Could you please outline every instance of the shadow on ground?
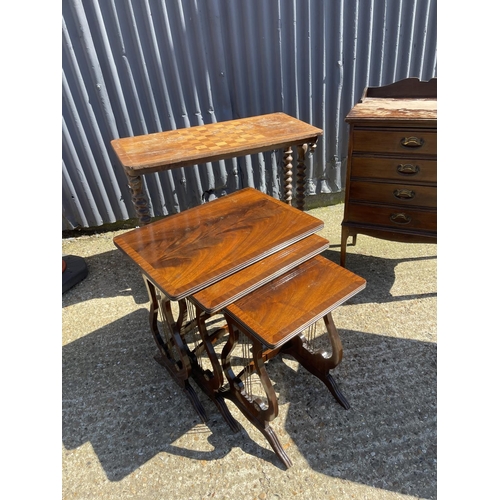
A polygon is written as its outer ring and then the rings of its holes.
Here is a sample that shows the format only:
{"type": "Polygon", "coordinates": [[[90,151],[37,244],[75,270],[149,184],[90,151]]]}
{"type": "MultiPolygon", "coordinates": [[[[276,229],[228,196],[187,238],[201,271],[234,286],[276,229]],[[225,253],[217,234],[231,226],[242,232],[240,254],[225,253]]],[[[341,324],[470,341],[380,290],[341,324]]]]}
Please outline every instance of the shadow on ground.
{"type": "MultiPolygon", "coordinates": [[[[349,254],[346,259],[346,267],[354,273],[366,279],[367,283],[366,288],[363,292],[359,293],[352,298],[349,302],[354,304],[369,303],[377,303],[419,299],[438,296],[435,291],[430,292],[408,294],[396,296],[390,292],[396,280],[396,266],[414,263],[419,261],[423,263],[437,259],[436,255],[416,257],[407,257],[399,259],[391,259],[359,254],[349,254]]],[[[340,251],[333,250],[334,246],[330,246],[330,248],[321,254],[325,257],[338,265],[340,261],[340,251]]],[[[418,286],[406,287],[415,290],[418,286]]],[[[428,278],[425,274],[422,275],[426,281],[428,278]]],[[[432,287],[435,290],[435,283],[431,283],[432,287]]]]}
{"type": "Polygon", "coordinates": [[[329,476],[341,478],[375,487],[423,498],[434,498],[436,494],[436,357],[436,344],[351,331],[339,331],[344,345],[344,360],[334,372],[334,377],[352,406],[345,411],[333,398],[321,382],[301,368],[292,375],[283,372],[290,371],[286,363],[274,363],[267,369],[277,386],[281,404],[289,400],[290,405],[284,427],[313,470],[329,476]]]}
{"type": "MultiPolygon", "coordinates": [[[[279,397],[280,405],[290,404],[283,426],[312,469],[323,474],[406,494],[429,498],[435,494],[436,446],[436,344],[349,331],[340,331],[344,346],[344,359],[334,375],[351,404],[351,410],[341,408],[320,381],[301,368],[297,372],[278,357],[268,363],[268,371],[279,397]]],[[[199,394],[210,418],[207,426],[202,425],[181,390],[152,358],[155,348],[152,339],[143,333],[147,317],[145,311],[137,311],[63,348],[63,444],[69,450],[90,442],[108,478],[117,482],[161,452],[202,460],[220,459],[235,448],[283,467],[264,441],[264,448],[248,437],[244,429],[233,435],[212,403],[199,394]],[[174,443],[184,435],[202,433],[199,445],[209,447],[202,452],[197,445],[191,450],[174,443]]],[[[233,411],[234,416],[241,422],[245,417],[233,411]]]]}
{"type": "Polygon", "coordinates": [[[88,269],[88,275],[84,280],[76,285],[63,295],[63,305],[66,307],[95,298],[110,298],[124,296],[132,296],[136,304],[143,304],[148,303],[148,295],[139,268],[117,249],[86,257],[84,261],[88,269]]]}
{"type": "Polygon", "coordinates": [[[244,428],[237,434],[232,433],[209,399],[199,394],[209,416],[208,425],[203,425],[180,387],[176,385],[165,370],[153,360],[156,347],[152,338],[144,326],[148,324],[147,310],[138,310],[62,348],[62,438],[65,449],[73,449],[90,442],[108,478],[113,481],[119,481],[161,452],[202,460],[219,459],[236,447],[272,462],[275,453],[257,445],[246,434],[244,428]],[[189,450],[175,445],[175,441],[185,435],[203,433],[203,440],[208,440],[210,447],[207,451],[189,450]]]}
{"type": "MultiPolygon", "coordinates": [[[[275,358],[268,363],[267,369],[279,398],[280,414],[271,427],[284,429],[312,470],[322,474],[420,498],[436,498],[436,343],[342,329],[340,333],[344,347],[344,359],[333,374],[351,405],[351,410],[343,410],[319,380],[300,367],[296,368],[286,356],[275,358]]],[[[148,330],[147,308],[142,308],[62,347],[62,386],[63,442],[66,449],[75,449],[85,443],[91,444],[109,481],[119,481],[161,452],[202,461],[221,459],[235,447],[252,456],[259,457],[281,469],[282,465],[263,438],[259,442],[250,438],[244,429],[234,435],[211,402],[197,390],[209,416],[208,424],[203,426],[182,391],[153,359],[156,347],[148,330]]],[[[417,267],[403,279],[415,281],[398,290],[397,268],[420,260],[423,266],[437,257],[431,256],[389,259],[350,253],[347,258],[348,268],[368,281],[366,289],[349,300],[348,304],[375,307],[379,304],[436,297],[435,288],[418,284],[419,274],[428,282],[428,277],[417,267]]],[[[63,304],[67,306],[99,296],[112,297],[131,295],[137,305],[147,303],[147,294],[138,269],[126,260],[118,249],[86,258],[89,276],[63,297],[63,304]]],[[[339,252],[332,247],[322,254],[334,262],[339,263],[339,252]]],[[[243,423],[245,417],[233,410],[236,419],[243,423]]]]}

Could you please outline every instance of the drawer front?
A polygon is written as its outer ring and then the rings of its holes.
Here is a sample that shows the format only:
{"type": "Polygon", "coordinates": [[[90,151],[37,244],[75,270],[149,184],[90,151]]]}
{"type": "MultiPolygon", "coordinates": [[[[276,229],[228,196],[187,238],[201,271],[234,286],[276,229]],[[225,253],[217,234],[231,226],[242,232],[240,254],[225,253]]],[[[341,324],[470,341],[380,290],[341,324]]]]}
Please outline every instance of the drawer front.
{"type": "Polygon", "coordinates": [[[384,183],[357,181],[351,181],[349,192],[349,201],[358,200],[377,203],[390,204],[400,204],[403,208],[407,206],[419,206],[432,208],[436,208],[437,204],[437,188],[425,186],[416,186],[393,183],[384,183]]]}
{"type": "Polygon", "coordinates": [[[372,178],[392,180],[399,182],[422,182],[437,183],[437,162],[433,160],[407,160],[384,158],[366,158],[353,156],[351,159],[351,177],[372,178]]]}
{"type": "Polygon", "coordinates": [[[437,133],[434,131],[414,129],[383,129],[355,128],[353,132],[353,153],[357,152],[368,153],[395,153],[403,155],[436,155],[437,151],[437,133]]]}
{"type": "Polygon", "coordinates": [[[397,207],[388,207],[350,203],[346,210],[344,221],[381,226],[392,229],[409,230],[418,230],[432,232],[437,232],[437,212],[431,211],[419,211],[411,208],[397,207]]]}

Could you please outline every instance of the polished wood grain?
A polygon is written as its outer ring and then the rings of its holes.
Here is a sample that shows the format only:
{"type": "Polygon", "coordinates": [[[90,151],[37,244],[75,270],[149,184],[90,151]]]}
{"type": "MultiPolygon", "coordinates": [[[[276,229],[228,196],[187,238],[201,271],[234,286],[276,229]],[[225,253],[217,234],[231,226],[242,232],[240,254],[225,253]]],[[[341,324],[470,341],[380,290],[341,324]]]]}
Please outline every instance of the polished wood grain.
{"type": "Polygon", "coordinates": [[[145,275],[171,300],[178,300],[194,293],[322,229],[324,224],[318,219],[252,188],[247,188],[216,200],[139,228],[114,238],[115,245],[133,260],[145,275]]]}
{"type": "Polygon", "coordinates": [[[422,185],[414,185],[410,186],[406,183],[374,182],[374,180],[367,181],[355,180],[351,181],[350,194],[351,202],[355,200],[363,200],[363,202],[372,202],[386,204],[400,203],[402,207],[420,206],[423,207],[435,208],[437,204],[437,191],[434,187],[422,185]]]}
{"type": "Polygon", "coordinates": [[[283,113],[279,112],[169,131],[112,140],[111,144],[127,174],[135,175],[156,172],[160,170],[171,169],[246,155],[294,145],[315,142],[318,136],[322,135],[322,130],[283,113]]]}
{"type": "Polygon", "coordinates": [[[436,183],[437,177],[437,161],[419,158],[405,159],[395,158],[387,156],[377,157],[352,157],[350,174],[354,178],[363,179],[389,180],[396,182],[405,182],[409,181],[414,184],[421,184],[436,183]]]}
{"type": "Polygon", "coordinates": [[[228,381],[228,388],[220,388],[219,393],[234,403],[248,420],[262,433],[287,469],[292,463],[269,423],[278,415],[277,397],[264,362],[280,352],[291,355],[312,374],[320,379],[344,408],[349,409],[349,403],[340,391],[330,372],[342,361],[343,352],[341,340],[332,318],[331,311],[367,286],[364,279],[318,255],[223,309],[229,327],[229,338],[222,351],[221,362],[228,381]],[[324,321],[332,350],[330,357],[321,350],[315,350],[303,331],[320,319],[324,321]],[[232,354],[238,344],[249,341],[251,357],[241,373],[235,373],[232,364],[232,354]],[[258,375],[266,400],[253,394],[253,382],[247,383],[253,373],[258,375]]]}
{"type": "Polygon", "coordinates": [[[329,240],[313,234],[276,253],[269,256],[242,270],[223,279],[191,296],[190,300],[206,312],[212,314],[223,309],[227,305],[287,272],[305,261],[326,250],[329,246],[329,240]]]}
{"type": "Polygon", "coordinates": [[[268,348],[273,349],[279,347],[354,295],[365,288],[367,282],[362,278],[323,257],[318,255],[225,308],[225,313],[268,348]]]}
{"type": "Polygon", "coordinates": [[[285,149],[283,169],[284,191],[284,202],[292,205],[293,157],[292,146],[300,146],[298,153],[296,206],[302,211],[305,203],[305,172],[304,156],[308,146],[313,153],[322,130],[283,113],[279,112],[269,114],[150,134],[112,140],[111,144],[127,176],[137,217],[141,226],[151,222],[149,211],[149,202],[143,188],[142,176],[146,174],[211,162],[272,150],[285,149]]]}

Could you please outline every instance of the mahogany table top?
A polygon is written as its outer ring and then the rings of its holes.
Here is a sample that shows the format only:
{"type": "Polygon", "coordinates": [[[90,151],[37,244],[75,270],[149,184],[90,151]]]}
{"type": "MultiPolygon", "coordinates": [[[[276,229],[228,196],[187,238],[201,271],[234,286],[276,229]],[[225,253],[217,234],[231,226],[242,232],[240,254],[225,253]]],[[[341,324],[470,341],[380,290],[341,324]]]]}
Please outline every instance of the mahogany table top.
{"type": "Polygon", "coordinates": [[[246,188],[231,194],[133,230],[114,238],[115,245],[135,262],[144,274],[172,300],[179,300],[200,290],[322,229],[324,224],[318,219],[252,188],[246,188]]]}
{"type": "Polygon", "coordinates": [[[322,130],[283,113],[280,112],[238,119],[162,132],[125,138],[115,139],[111,143],[125,171],[131,175],[138,175],[241,156],[311,142],[324,133],[322,130]]]}
{"type": "Polygon", "coordinates": [[[281,346],[286,342],[357,293],[366,287],[366,281],[348,270],[318,255],[224,308],[224,312],[243,327],[267,347],[273,349],[281,346]]]}
{"type": "Polygon", "coordinates": [[[220,311],[224,307],[297,266],[303,262],[326,250],[329,246],[328,240],[315,234],[313,234],[229,276],[198,292],[189,298],[197,305],[206,312],[211,314],[220,311]]]}

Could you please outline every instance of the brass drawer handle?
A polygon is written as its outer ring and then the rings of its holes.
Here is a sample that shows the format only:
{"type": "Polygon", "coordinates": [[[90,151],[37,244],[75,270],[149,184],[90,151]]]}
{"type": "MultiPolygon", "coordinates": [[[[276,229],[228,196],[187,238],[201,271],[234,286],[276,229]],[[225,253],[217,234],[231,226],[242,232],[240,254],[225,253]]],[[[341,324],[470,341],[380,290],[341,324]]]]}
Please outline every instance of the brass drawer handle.
{"type": "Polygon", "coordinates": [[[404,189],[395,189],[393,192],[394,196],[399,199],[405,199],[405,200],[414,198],[416,193],[412,190],[404,189]]]}
{"type": "Polygon", "coordinates": [[[408,164],[401,164],[397,166],[397,171],[402,174],[407,175],[414,175],[420,172],[420,168],[418,165],[408,164]]]}
{"type": "Polygon", "coordinates": [[[395,223],[400,224],[406,224],[410,223],[412,219],[407,215],[404,213],[396,213],[391,215],[390,220],[395,223]]]}
{"type": "Polygon", "coordinates": [[[402,146],[410,148],[418,148],[424,145],[424,140],[421,138],[419,138],[412,136],[411,137],[407,137],[403,138],[400,142],[402,146]]]}

